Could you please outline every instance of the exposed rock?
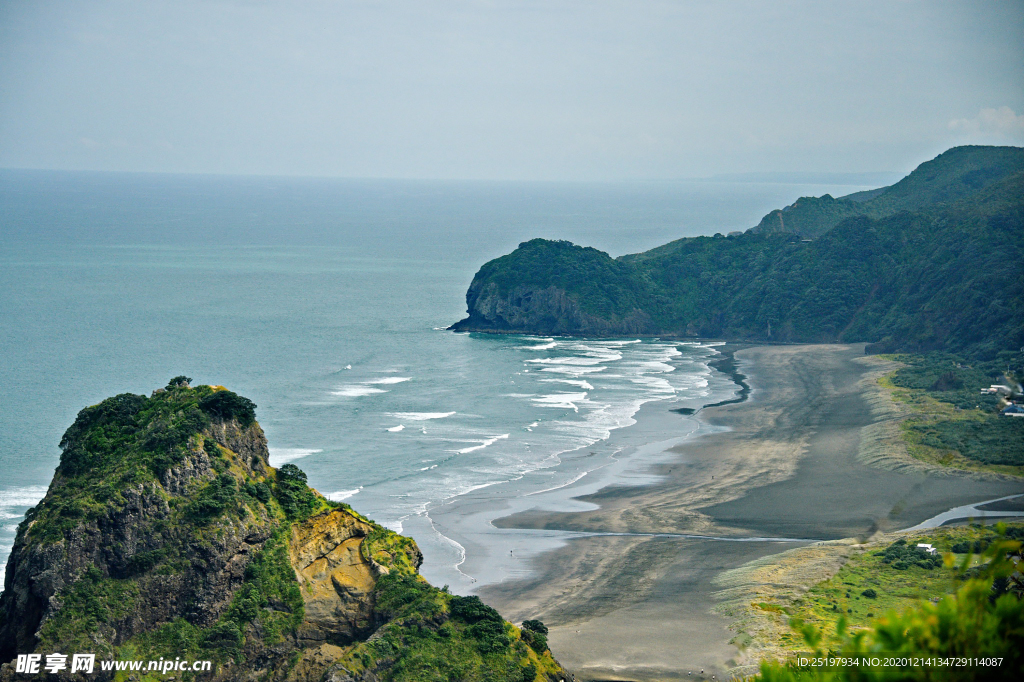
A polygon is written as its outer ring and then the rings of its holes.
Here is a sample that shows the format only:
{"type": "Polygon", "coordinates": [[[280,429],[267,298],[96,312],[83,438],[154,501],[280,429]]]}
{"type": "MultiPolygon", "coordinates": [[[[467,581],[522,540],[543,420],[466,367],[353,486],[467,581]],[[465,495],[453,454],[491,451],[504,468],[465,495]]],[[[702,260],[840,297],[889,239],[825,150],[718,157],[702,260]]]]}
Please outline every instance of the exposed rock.
{"type": "MultiPolygon", "coordinates": [[[[168,524],[171,512],[169,502],[216,476],[208,455],[199,447],[193,447],[182,463],[164,473],[165,486],[156,481],[121,490],[121,500],[107,505],[96,519],[78,525],[55,542],[33,541],[31,532],[36,521],[29,520],[20,527],[6,570],[4,594],[0,597],[0,660],[9,660],[15,653],[34,650],[41,628],[62,607],[61,594],[91,568],[105,578],[124,579],[139,573],[139,557],[168,548],[191,558],[188,567],[174,575],[138,575],[131,609],[114,622],[99,623],[96,635],[101,652],[134,636],[182,615],[202,626],[216,620],[230,601],[234,589],[241,583],[249,555],[266,541],[274,524],[271,517],[250,515],[219,526],[216,532],[193,538],[188,529],[168,524]]],[[[265,437],[257,423],[243,430],[237,423],[221,423],[216,430],[219,438],[240,448],[236,458],[248,477],[266,472],[267,450],[265,437]]],[[[57,476],[40,506],[56,504],[63,494],[66,482],[57,476]]]]}
{"type": "Polygon", "coordinates": [[[27,675],[14,672],[12,661],[17,654],[93,653],[98,663],[124,656],[138,660],[212,660],[217,666],[204,679],[223,681],[319,682],[325,680],[376,682],[407,656],[417,661],[434,656],[442,668],[451,659],[474,680],[521,682],[523,669],[566,676],[548,652],[535,653],[509,635],[518,632],[509,623],[496,641],[494,631],[480,640],[470,621],[449,625],[448,602],[455,597],[432,587],[416,574],[423,558],[416,544],[362,517],[346,505],[328,501],[305,484],[305,475],[291,464],[276,470],[269,466],[266,438],[254,418],[254,404],[224,389],[174,381],[148,398],[125,393],[82,411],[62,441],[63,455],[47,494],[19,527],[0,601],[0,682],[22,679],[112,680],[113,671],[27,675]]]}
{"type": "Polygon", "coordinates": [[[493,282],[483,282],[475,278],[467,294],[469,317],[451,326],[453,331],[482,331],[504,333],[530,333],[546,335],[576,334],[598,336],[649,334],[655,331],[648,314],[635,308],[620,319],[608,319],[582,311],[579,300],[556,286],[538,287],[520,284],[504,294],[493,282]]]}
{"type": "Polygon", "coordinates": [[[302,642],[313,644],[324,642],[342,645],[367,636],[374,630],[373,590],[380,570],[364,557],[361,548],[364,539],[373,527],[345,513],[336,510],[321,514],[293,527],[289,547],[290,558],[297,573],[305,604],[305,618],[297,636],[302,642]]]}

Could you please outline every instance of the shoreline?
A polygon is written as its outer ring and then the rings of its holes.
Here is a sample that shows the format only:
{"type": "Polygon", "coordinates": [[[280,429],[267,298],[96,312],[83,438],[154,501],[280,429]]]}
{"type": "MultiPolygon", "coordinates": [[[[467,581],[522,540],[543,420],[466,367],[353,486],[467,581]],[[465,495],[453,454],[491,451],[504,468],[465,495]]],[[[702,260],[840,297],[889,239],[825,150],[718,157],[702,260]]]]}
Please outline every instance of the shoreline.
{"type": "Polygon", "coordinates": [[[555,467],[533,471],[524,476],[455,497],[406,522],[405,532],[421,537],[433,535],[438,541],[422,570],[427,578],[437,584],[446,584],[459,593],[477,592],[485,586],[527,578],[534,574],[530,564],[537,556],[560,547],[580,534],[564,529],[522,533],[502,525],[499,519],[535,508],[547,512],[576,512],[596,509],[598,505],[581,499],[612,486],[647,486],[663,480],[662,465],[676,457],[672,449],[713,429],[685,412],[698,412],[706,405],[721,401],[734,402],[738,389],[732,377],[714,369],[725,354],[729,359],[736,346],[717,344],[714,355],[704,360],[706,385],[694,395],[685,394],[643,402],[632,416],[633,423],[612,430],[605,439],[557,455],[561,461],[555,467]],[[681,414],[671,408],[691,404],[681,414]],[[446,550],[436,551],[439,545],[446,544],[446,550]]]}
{"type": "Polygon", "coordinates": [[[662,477],[657,470],[665,462],[675,457],[671,449],[702,434],[702,427],[696,419],[671,412],[663,400],[644,403],[634,416],[636,423],[616,430],[606,439],[567,454],[560,474],[566,476],[577,466],[589,468],[564,483],[545,488],[532,479],[550,475],[544,469],[517,480],[471,492],[429,510],[428,515],[408,520],[405,531],[411,534],[434,532],[461,546],[461,552],[454,549],[447,562],[431,561],[421,569],[427,579],[438,584],[449,584],[454,591],[476,593],[483,587],[532,577],[536,572],[531,563],[538,557],[563,546],[581,535],[570,529],[518,529],[504,526],[499,519],[533,510],[541,510],[545,513],[574,513],[597,509],[597,505],[583,499],[605,489],[622,485],[645,486],[657,483],[662,477]]]}
{"type": "Polygon", "coordinates": [[[702,410],[732,404],[737,404],[746,401],[752,388],[746,383],[747,377],[739,369],[735,356],[736,351],[751,347],[750,345],[728,344],[720,352],[722,357],[709,361],[708,365],[730,378],[739,388],[739,395],[735,398],[706,404],[699,408],[674,408],[669,411],[688,416],[698,413],[702,410]]]}
{"type": "MultiPolygon", "coordinates": [[[[863,345],[847,346],[751,346],[730,349],[733,361],[719,360],[718,372],[749,379],[745,396],[694,410],[699,433],[666,449],[667,458],[651,467],[660,479],[645,485],[610,485],[572,499],[576,510],[514,509],[493,524],[503,529],[529,529],[536,533],[576,533],[557,547],[530,557],[534,572],[477,590],[481,597],[514,620],[536,617],[548,623],[554,655],[582,679],[645,680],[682,678],[703,668],[707,675],[728,676],[746,664],[725,616],[715,613],[715,577],[750,562],[798,546],[907,528],[962,504],[974,503],[1024,491],[1020,481],[982,481],[960,476],[930,477],[920,472],[885,472],[857,460],[862,432],[877,421],[866,401],[862,378],[872,367],[863,356],[863,345]],[[721,542],[704,536],[733,538],[806,538],[800,542],[721,542]]],[[[633,431],[649,429],[654,415],[638,415],[633,431]]]]}

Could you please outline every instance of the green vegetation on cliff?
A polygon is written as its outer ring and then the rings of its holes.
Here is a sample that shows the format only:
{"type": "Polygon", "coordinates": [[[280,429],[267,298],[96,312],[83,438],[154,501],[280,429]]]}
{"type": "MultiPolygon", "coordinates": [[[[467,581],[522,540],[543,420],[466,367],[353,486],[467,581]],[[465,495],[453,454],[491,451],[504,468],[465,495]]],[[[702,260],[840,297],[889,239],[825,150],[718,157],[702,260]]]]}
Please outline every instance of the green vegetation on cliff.
{"type": "Polygon", "coordinates": [[[522,630],[504,621],[498,613],[475,597],[458,597],[433,587],[417,575],[400,574],[386,576],[377,583],[377,605],[389,617],[389,623],[381,628],[372,640],[354,647],[341,660],[343,667],[356,675],[371,672],[386,681],[443,682],[450,680],[493,680],[497,682],[530,682],[563,673],[545,646],[533,645],[530,630],[522,630]]]}
{"type": "Polygon", "coordinates": [[[763,225],[738,236],[683,238],[647,252],[613,259],[599,251],[538,239],[522,243],[516,251],[483,265],[467,292],[468,317],[452,329],[555,334],[697,336],[785,342],[869,342],[876,352],[948,350],[976,357],[993,357],[997,351],[1024,345],[1024,149],[963,146],[922,165],[904,180],[867,198],[802,200],[779,215],[803,215],[804,233],[763,225]]]}
{"type": "MultiPolygon", "coordinates": [[[[191,387],[183,375],[150,396],[122,394],[83,410],[61,440],[62,456],[48,493],[20,525],[0,598],[0,664],[28,652],[93,653],[100,660],[212,660],[218,665],[212,680],[320,680],[331,674],[334,679],[390,681],[449,679],[532,682],[545,674],[566,676],[544,646],[527,646],[517,629],[477,600],[458,597],[431,586],[417,574],[422,558],[414,542],[368,520],[343,503],[330,502],[307,485],[306,475],[292,463],[273,469],[252,401],[217,386],[191,387]],[[480,617],[467,615],[464,604],[476,603],[480,617]]],[[[9,680],[12,670],[4,664],[0,679],[9,680]]]]}
{"type": "Polygon", "coordinates": [[[847,218],[858,216],[879,218],[902,212],[934,212],[969,197],[978,191],[1020,172],[1023,152],[1018,148],[968,146],[952,149],[921,165],[911,174],[892,186],[857,193],[836,199],[827,194],[822,197],[802,197],[788,207],[770,212],[753,230],[757,232],[787,232],[813,238],[824,234],[847,218]]]}

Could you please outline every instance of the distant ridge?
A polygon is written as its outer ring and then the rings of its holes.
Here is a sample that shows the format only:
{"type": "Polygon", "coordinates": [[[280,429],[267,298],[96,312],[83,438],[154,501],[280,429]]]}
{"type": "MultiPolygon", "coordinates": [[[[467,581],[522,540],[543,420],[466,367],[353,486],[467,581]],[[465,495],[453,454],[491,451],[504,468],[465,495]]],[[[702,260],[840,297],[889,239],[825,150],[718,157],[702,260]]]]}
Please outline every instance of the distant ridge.
{"type": "Polygon", "coordinates": [[[922,164],[909,175],[890,186],[853,194],[836,199],[827,194],[821,197],[803,197],[785,208],[776,210],[766,215],[754,230],[793,232],[808,237],[820,236],[847,218],[858,215],[881,218],[903,210],[933,212],[971,195],[1024,168],[1024,149],[1012,147],[963,146],[951,149],[932,160],[922,164]]]}
{"type": "Polygon", "coordinates": [[[903,177],[901,173],[891,172],[865,172],[855,173],[833,172],[761,172],[716,174],[699,180],[727,182],[772,183],[785,184],[810,184],[859,186],[878,187],[895,183],[903,177]]]}
{"type": "Polygon", "coordinates": [[[1024,345],[1024,148],[967,146],[950,149],[890,186],[839,197],[803,197],[784,209],[773,211],[746,233],[681,239],[643,253],[614,258],[596,249],[539,239],[522,243],[514,252],[491,261],[480,268],[467,292],[468,317],[450,328],[459,331],[610,336],[625,335],[722,338],[763,342],[869,342],[873,351],[945,349],[983,356],[1024,345]]]}

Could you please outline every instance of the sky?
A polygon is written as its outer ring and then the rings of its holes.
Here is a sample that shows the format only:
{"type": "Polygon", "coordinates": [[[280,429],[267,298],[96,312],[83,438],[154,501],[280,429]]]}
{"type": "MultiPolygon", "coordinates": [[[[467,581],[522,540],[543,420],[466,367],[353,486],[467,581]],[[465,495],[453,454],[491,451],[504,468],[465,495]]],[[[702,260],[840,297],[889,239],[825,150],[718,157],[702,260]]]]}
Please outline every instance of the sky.
{"type": "Polygon", "coordinates": [[[585,181],[694,178],[726,173],[825,172],[905,172],[950,147],[962,144],[1024,144],[1024,0],[955,2],[898,0],[721,2],[637,0],[396,0],[392,1],[0,0],[0,167],[93,170],[385,178],[585,181]]]}

